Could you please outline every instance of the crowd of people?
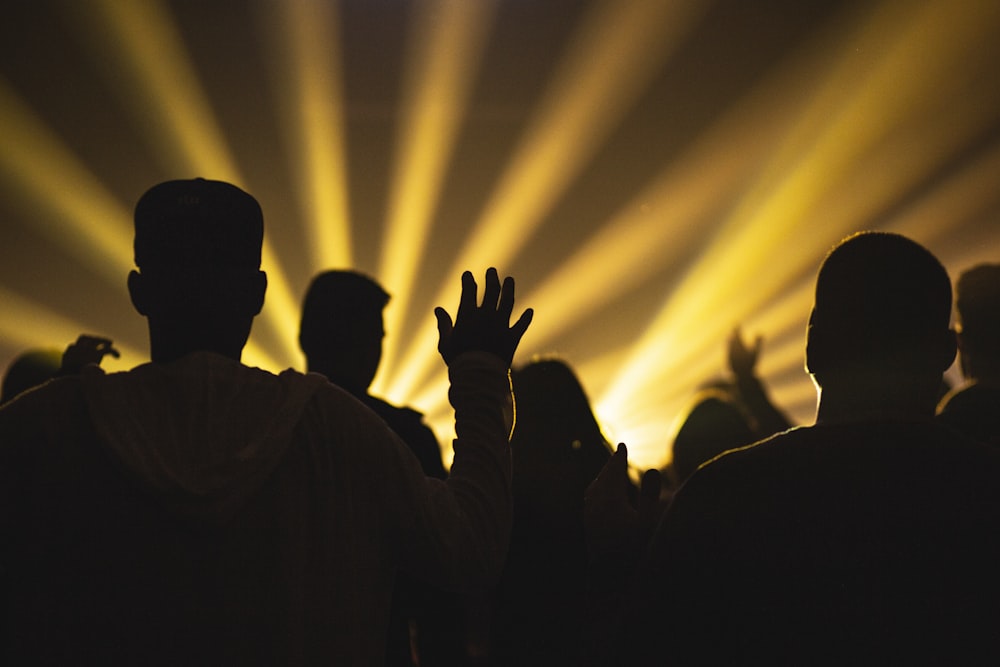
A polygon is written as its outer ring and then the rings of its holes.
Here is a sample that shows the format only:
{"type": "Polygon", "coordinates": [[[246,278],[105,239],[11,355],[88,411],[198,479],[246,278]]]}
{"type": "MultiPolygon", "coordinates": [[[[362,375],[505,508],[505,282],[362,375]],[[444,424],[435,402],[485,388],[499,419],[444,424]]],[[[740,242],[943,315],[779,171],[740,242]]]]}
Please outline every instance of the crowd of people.
{"type": "Polygon", "coordinates": [[[303,301],[299,339],[308,369],[275,374],[241,364],[242,351],[264,299],[268,278],[260,268],[265,218],[255,198],[231,184],[199,178],[155,184],[135,206],[135,266],[126,279],[133,306],[148,321],[150,362],[121,373],[104,373],[99,362],[116,351],[110,339],[84,335],[64,350],[30,350],[7,369],[0,412],[0,660],[5,664],[519,666],[524,665],[987,664],[1000,659],[994,630],[1000,615],[1000,356],[1000,264],[973,266],[957,279],[953,328],[951,279],[930,251],[900,234],[861,231],[834,247],[819,268],[803,360],[819,392],[815,425],[795,427],[770,399],[756,368],[762,341],[747,342],[737,328],[728,342],[730,378],[700,388],[675,435],[669,467],[629,478],[626,444],[611,447],[570,364],[555,357],[510,367],[533,312],[515,313],[515,281],[490,268],[481,279],[466,271],[455,317],[437,307],[438,350],[448,369],[455,420],[454,461],[446,472],[439,443],[418,412],[368,393],[381,359],[387,291],[369,276],[345,269],[316,275],[303,301]],[[965,381],[942,397],[942,377],[958,355],[965,381]]]}

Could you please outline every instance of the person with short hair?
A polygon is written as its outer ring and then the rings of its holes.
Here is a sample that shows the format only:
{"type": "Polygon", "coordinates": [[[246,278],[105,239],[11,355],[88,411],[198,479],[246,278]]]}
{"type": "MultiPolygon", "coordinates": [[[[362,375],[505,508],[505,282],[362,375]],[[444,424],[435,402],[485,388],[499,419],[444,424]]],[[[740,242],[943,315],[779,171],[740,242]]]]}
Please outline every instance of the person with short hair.
{"type": "Polygon", "coordinates": [[[1000,452],[952,432],[933,420],[935,401],[942,374],[951,365],[956,349],[954,332],[949,328],[951,291],[947,273],[930,251],[898,234],[871,232],[850,236],[831,251],[820,268],[807,336],[806,365],[820,392],[815,426],[797,428],[722,455],[695,472],[678,492],[655,533],[637,580],[632,612],[622,624],[621,664],[991,664],[1000,659],[994,632],[1000,616],[1000,582],[994,573],[1000,554],[1000,452]]]}
{"type": "Polygon", "coordinates": [[[964,382],[946,395],[938,406],[938,416],[942,422],[970,436],[993,445],[1000,445],[1000,264],[984,263],[971,268],[961,274],[956,286],[956,304],[959,356],[964,382]]]}
{"type": "Polygon", "coordinates": [[[456,417],[455,461],[448,481],[427,478],[410,450],[384,423],[346,392],[318,375],[287,370],[277,375],[240,364],[241,352],[264,299],[267,278],[260,268],[263,216],[254,197],[227,182],[195,179],[164,182],[146,191],[135,208],[135,269],[127,277],[132,303],[148,321],[152,362],[122,373],[106,374],[96,366],[85,367],[79,376],[56,379],[0,410],[0,590],[4,591],[0,661],[5,664],[210,665],[382,664],[393,575],[402,569],[444,588],[459,590],[487,588],[501,572],[510,529],[509,364],[532,315],[529,309],[511,326],[515,284],[487,270],[482,304],[475,279],[466,272],[456,320],[438,308],[439,350],[448,365],[456,417]]]}

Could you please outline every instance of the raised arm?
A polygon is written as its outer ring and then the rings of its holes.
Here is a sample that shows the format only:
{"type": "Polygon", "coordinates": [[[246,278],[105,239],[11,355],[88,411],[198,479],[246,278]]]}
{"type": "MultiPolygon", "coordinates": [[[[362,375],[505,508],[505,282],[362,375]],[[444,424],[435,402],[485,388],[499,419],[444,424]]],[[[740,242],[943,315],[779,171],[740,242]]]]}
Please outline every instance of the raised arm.
{"type": "Polygon", "coordinates": [[[764,438],[792,427],[790,421],[771,401],[763,383],[756,374],[756,366],[762,348],[763,340],[761,336],[757,336],[751,346],[744,341],[740,328],[736,327],[731,334],[727,343],[727,361],[744,404],[754,419],[759,438],[764,438]]]}
{"type": "MultiPolygon", "coordinates": [[[[460,303],[454,319],[441,307],[435,310],[440,337],[438,348],[449,369],[450,386],[449,398],[455,411],[454,459],[447,482],[423,478],[414,493],[420,505],[400,508],[400,527],[405,545],[400,554],[402,567],[436,584],[458,589],[481,589],[491,585],[502,569],[510,534],[511,516],[510,453],[508,439],[510,433],[509,406],[512,399],[508,369],[518,344],[533,316],[529,308],[511,325],[514,302],[514,281],[509,277],[501,282],[495,269],[486,272],[482,302],[478,300],[478,285],[470,272],[463,273],[460,303]]],[[[406,474],[404,483],[415,484],[412,474],[406,474]]]]}

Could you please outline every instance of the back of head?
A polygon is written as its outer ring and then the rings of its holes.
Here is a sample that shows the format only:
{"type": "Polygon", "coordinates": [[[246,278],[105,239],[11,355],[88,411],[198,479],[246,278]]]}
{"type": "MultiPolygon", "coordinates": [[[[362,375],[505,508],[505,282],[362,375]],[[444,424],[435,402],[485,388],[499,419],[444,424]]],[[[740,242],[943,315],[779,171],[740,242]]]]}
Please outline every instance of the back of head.
{"type": "Polygon", "coordinates": [[[515,397],[518,425],[525,427],[532,423],[549,422],[560,424],[568,430],[588,431],[599,430],[586,393],[572,369],[561,360],[549,358],[536,360],[512,370],[511,379],[515,397]]]}
{"type": "Polygon", "coordinates": [[[228,183],[197,178],[164,182],[149,189],[138,201],[135,211],[135,262],[139,270],[130,275],[129,286],[134,304],[139,312],[149,318],[155,359],[157,347],[196,348],[232,348],[235,339],[243,337],[237,346],[242,349],[252,320],[262,307],[266,279],[260,269],[263,234],[263,217],[259,204],[251,195],[228,183]]]}
{"type": "Polygon", "coordinates": [[[673,441],[671,469],[678,483],[683,482],[701,465],[726,451],[752,443],[757,439],[746,415],[722,390],[706,390],[696,395],[673,441]]]}
{"type": "Polygon", "coordinates": [[[956,284],[956,304],[963,359],[963,366],[968,374],[978,379],[994,381],[1000,380],[1000,264],[980,264],[962,273],[956,284]]]}
{"type": "Polygon", "coordinates": [[[2,395],[0,395],[0,404],[4,404],[26,390],[39,385],[54,377],[60,368],[62,356],[62,352],[57,349],[34,349],[26,351],[12,361],[4,375],[2,383],[2,395]]]}
{"type": "Polygon", "coordinates": [[[832,374],[871,374],[910,375],[934,378],[937,383],[954,358],[954,338],[950,329],[951,289],[947,271],[932,254],[914,241],[897,234],[877,232],[862,232],[847,238],[831,251],[821,266],[816,285],[815,305],[810,318],[806,365],[821,384],[832,374]]]}
{"type": "Polygon", "coordinates": [[[303,302],[299,339],[301,347],[308,360],[310,369],[327,375],[330,379],[355,392],[364,391],[373,379],[381,356],[381,343],[384,335],[382,313],[390,297],[388,293],[373,279],[359,272],[343,270],[332,270],[317,275],[310,284],[303,302]]]}
{"type": "Polygon", "coordinates": [[[263,217],[259,204],[251,195],[228,183],[197,178],[190,180],[177,180],[161,183],[149,189],[139,200],[135,209],[135,264],[143,270],[214,267],[235,270],[256,270],[260,268],[263,237],[263,217]]]}

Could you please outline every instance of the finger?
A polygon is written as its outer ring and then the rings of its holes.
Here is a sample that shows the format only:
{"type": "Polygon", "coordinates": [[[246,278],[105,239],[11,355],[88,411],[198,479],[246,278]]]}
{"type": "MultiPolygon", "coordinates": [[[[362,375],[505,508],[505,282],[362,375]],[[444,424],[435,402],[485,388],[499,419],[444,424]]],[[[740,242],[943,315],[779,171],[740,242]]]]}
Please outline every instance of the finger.
{"type": "Polygon", "coordinates": [[[503,317],[505,322],[509,322],[510,317],[513,309],[515,298],[515,283],[513,278],[508,276],[504,279],[500,289],[499,303],[498,310],[498,314],[503,317]]]}
{"type": "Polygon", "coordinates": [[[493,267],[487,268],[484,291],[483,307],[494,311],[498,308],[498,304],[501,292],[501,287],[497,270],[493,267]]]}
{"type": "Polygon", "coordinates": [[[450,336],[453,326],[452,320],[449,313],[444,308],[437,307],[433,310],[437,321],[437,327],[440,335],[450,336]]]}
{"type": "Polygon", "coordinates": [[[758,335],[755,340],[753,350],[753,355],[755,359],[758,356],[762,348],[763,340],[763,335],[758,335]]]}
{"type": "Polygon", "coordinates": [[[461,278],[462,288],[457,317],[462,313],[469,310],[475,310],[477,303],[477,294],[478,288],[473,274],[469,271],[464,271],[461,278]]]}
{"type": "Polygon", "coordinates": [[[89,351],[96,351],[103,345],[110,342],[109,340],[95,336],[84,334],[80,334],[76,340],[67,347],[67,350],[72,349],[76,351],[84,350],[89,351]]]}
{"type": "Polygon", "coordinates": [[[450,315],[444,308],[438,307],[434,309],[434,314],[436,318],[439,337],[438,350],[443,351],[451,337],[453,325],[450,315]]]}
{"type": "Polygon", "coordinates": [[[114,358],[120,358],[120,352],[116,348],[109,344],[107,348],[104,350],[104,354],[109,355],[114,358]]]}
{"type": "Polygon", "coordinates": [[[533,319],[533,309],[529,308],[528,307],[513,326],[510,331],[511,336],[513,340],[513,346],[514,350],[518,346],[523,335],[533,319]]]}
{"type": "Polygon", "coordinates": [[[609,489],[614,489],[620,486],[622,478],[627,478],[627,449],[624,443],[619,443],[616,450],[605,464],[597,476],[587,489],[586,495],[590,496],[596,494],[607,494],[609,489]]]}

